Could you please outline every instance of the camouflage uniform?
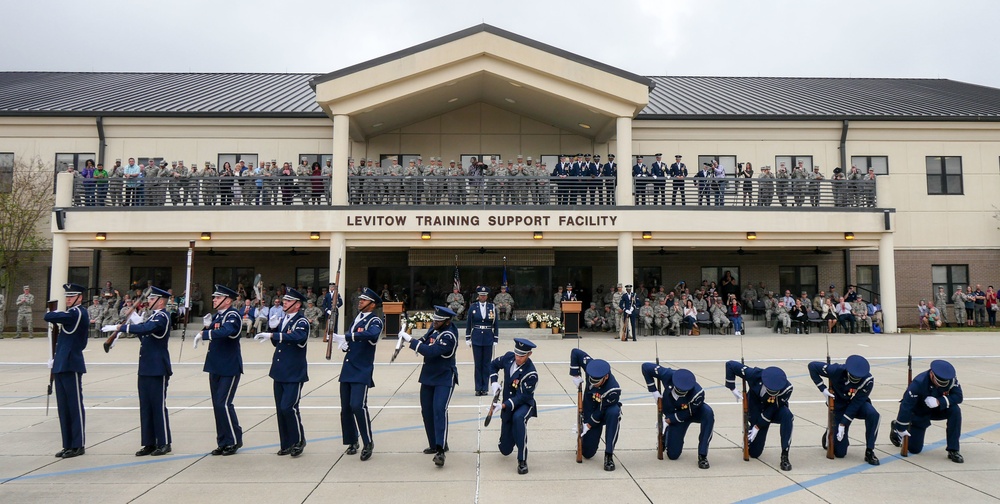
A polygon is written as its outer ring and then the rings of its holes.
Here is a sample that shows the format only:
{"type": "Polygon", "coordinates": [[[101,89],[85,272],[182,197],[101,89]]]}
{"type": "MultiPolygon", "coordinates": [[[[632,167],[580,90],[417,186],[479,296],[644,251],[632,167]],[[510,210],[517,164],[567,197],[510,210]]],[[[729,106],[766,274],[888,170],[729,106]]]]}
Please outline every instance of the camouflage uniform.
{"type": "Polygon", "coordinates": [[[726,307],[720,302],[713,303],[710,311],[712,322],[715,326],[721,330],[728,328],[731,322],[726,315],[726,307]]]}
{"type": "Polygon", "coordinates": [[[456,318],[461,316],[465,309],[465,301],[461,293],[457,292],[452,292],[454,293],[448,295],[446,302],[449,309],[456,313],[456,318]]]}
{"type": "Polygon", "coordinates": [[[32,307],[34,303],[34,295],[29,293],[21,293],[16,300],[17,311],[16,328],[16,333],[15,338],[20,338],[23,324],[27,326],[29,337],[33,337],[33,326],[32,307]]]}
{"type": "Polygon", "coordinates": [[[791,318],[789,314],[790,308],[784,305],[784,303],[778,303],[775,309],[776,317],[778,326],[782,327],[783,333],[788,334],[791,324],[791,318]]]}
{"type": "MultiPolygon", "coordinates": [[[[550,204],[550,194],[549,173],[546,166],[540,162],[536,165],[533,174],[535,178],[533,182],[535,196],[534,200],[535,204],[544,205],[550,204]]],[[[529,163],[532,158],[528,158],[529,163]]]]}
{"type": "Polygon", "coordinates": [[[623,310],[620,306],[620,301],[623,294],[622,285],[618,284],[617,288],[612,295],[612,302],[615,313],[615,324],[614,328],[616,332],[621,331],[623,320],[623,310]]]}
{"type": "Polygon", "coordinates": [[[940,316],[941,322],[947,326],[950,326],[949,319],[947,313],[947,308],[948,300],[946,292],[941,288],[935,295],[935,305],[938,309],[940,316]]]}
{"type": "Polygon", "coordinates": [[[414,160],[411,160],[406,167],[402,169],[402,190],[404,197],[404,203],[409,205],[416,204],[417,200],[420,181],[418,177],[419,171],[414,160]]]}
{"type": "Polygon", "coordinates": [[[800,166],[795,166],[790,176],[791,181],[790,184],[791,189],[796,206],[802,206],[804,202],[806,193],[808,189],[806,180],[808,176],[800,166]]]}
{"type": "MultiPolygon", "coordinates": [[[[872,327],[871,320],[868,315],[868,306],[860,296],[855,302],[851,303],[852,308],[852,312],[855,316],[857,328],[859,332],[866,331],[870,333],[874,332],[872,327]]],[[[943,310],[939,310],[939,313],[943,313],[943,310]]]]}
{"type": "Polygon", "coordinates": [[[655,327],[655,309],[650,305],[649,300],[645,300],[643,305],[639,310],[639,327],[643,335],[647,335],[652,333],[655,327]]]}
{"type": "Polygon", "coordinates": [[[671,309],[669,313],[670,321],[670,331],[674,334],[678,336],[680,335],[680,329],[684,316],[683,305],[676,303],[671,309]]]}
{"type": "Polygon", "coordinates": [[[528,177],[532,175],[527,166],[522,162],[523,157],[518,154],[518,159],[511,170],[511,176],[514,178],[512,187],[513,199],[513,204],[518,205],[526,205],[528,201],[528,177]]]}
{"type": "Polygon", "coordinates": [[[771,324],[772,319],[777,315],[777,309],[778,301],[773,297],[773,293],[769,292],[767,296],[764,300],[765,320],[766,325],[768,328],[772,327],[771,324]]]}
{"type": "Polygon", "coordinates": [[[778,170],[778,172],[775,177],[777,179],[776,184],[777,197],[781,206],[787,206],[787,197],[790,184],[790,176],[783,164],[778,170]]]}
{"type": "Polygon", "coordinates": [[[100,335],[99,329],[104,318],[106,307],[101,304],[101,300],[99,296],[93,296],[92,301],[92,305],[88,306],[87,310],[89,318],[90,331],[90,335],[94,337],[99,337],[100,335]]]}
{"type": "Polygon", "coordinates": [[[612,305],[605,305],[603,312],[603,320],[602,329],[607,332],[608,331],[615,331],[615,313],[611,306],[612,305]]]}
{"type": "Polygon", "coordinates": [[[758,192],[758,202],[759,206],[770,206],[772,202],[774,194],[775,175],[771,173],[769,166],[764,166],[758,176],[759,181],[758,192]]]}
{"type": "Polygon", "coordinates": [[[124,176],[124,170],[121,164],[120,160],[116,160],[116,165],[108,170],[108,192],[110,199],[110,205],[115,206],[121,206],[123,198],[124,176]]]}
{"type": "Polygon", "coordinates": [[[584,313],[584,317],[585,327],[591,330],[595,331],[601,328],[603,324],[603,319],[600,313],[596,307],[596,303],[591,303],[590,307],[584,313]]]}
{"type": "Polygon", "coordinates": [[[206,162],[205,167],[201,174],[200,186],[204,205],[212,206],[215,205],[219,186],[219,177],[214,165],[210,163],[206,162]]]}
{"type": "Polygon", "coordinates": [[[959,289],[952,295],[952,299],[957,326],[964,326],[967,322],[967,315],[964,304],[966,300],[966,295],[959,289]]]}
{"type": "Polygon", "coordinates": [[[820,205],[821,180],[825,178],[819,170],[819,166],[814,166],[813,172],[808,174],[810,203],[814,208],[820,205]]]}
{"type": "Polygon", "coordinates": [[[402,166],[398,164],[397,159],[391,159],[392,163],[386,171],[386,175],[391,178],[386,181],[387,187],[386,193],[389,199],[388,203],[393,204],[399,204],[403,202],[405,185],[403,179],[404,170],[402,166]]]}
{"type": "Polygon", "coordinates": [[[666,304],[666,299],[665,297],[658,301],[656,306],[653,309],[655,320],[656,335],[665,335],[668,328],[669,318],[669,310],[666,304]]]}
{"type": "MultiPolygon", "coordinates": [[[[327,205],[332,203],[332,181],[333,169],[331,160],[327,160],[325,164],[321,169],[321,174],[323,182],[324,191],[323,193],[324,201],[327,205]]],[[[357,175],[361,173],[355,165],[353,158],[348,158],[348,165],[347,169],[348,179],[349,203],[356,204],[354,200],[356,197],[356,188],[353,186],[356,185],[358,180],[357,175]]]]}
{"type": "Polygon", "coordinates": [[[323,325],[319,323],[320,316],[322,315],[322,310],[318,307],[317,307],[313,301],[307,301],[307,306],[303,313],[304,317],[309,321],[310,327],[310,337],[317,338],[323,334],[324,329],[323,325]]]}
{"type": "Polygon", "coordinates": [[[499,313],[502,320],[509,320],[512,318],[514,301],[510,293],[505,290],[496,295],[493,302],[499,313]]]}

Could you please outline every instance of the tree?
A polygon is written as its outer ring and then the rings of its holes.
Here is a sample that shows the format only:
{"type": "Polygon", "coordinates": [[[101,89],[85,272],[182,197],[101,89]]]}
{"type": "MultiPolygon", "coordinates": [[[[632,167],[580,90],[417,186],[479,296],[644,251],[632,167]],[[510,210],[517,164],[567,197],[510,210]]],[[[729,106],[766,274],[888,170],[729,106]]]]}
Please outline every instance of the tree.
{"type": "Polygon", "coordinates": [[[19,158],[13,162],[13,170],[0,175],[0,290],[9,300],[10,284],[17,276],[21,267],[30,261],[40,252],[51,247],[47,229],[43,227],[42,219],[51,213],[54,204],[53,183],[53,168],[44,164],[38,157],[25,161],[19,158]]]}

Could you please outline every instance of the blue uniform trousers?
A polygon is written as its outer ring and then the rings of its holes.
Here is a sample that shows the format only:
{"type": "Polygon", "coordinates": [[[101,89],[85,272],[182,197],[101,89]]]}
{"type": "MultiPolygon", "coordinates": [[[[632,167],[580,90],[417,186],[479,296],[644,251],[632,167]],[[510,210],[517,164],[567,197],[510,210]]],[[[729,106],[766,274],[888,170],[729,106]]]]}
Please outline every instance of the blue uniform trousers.
{"type": "Polygon", "coordinates": [[[909,452],[916,454],[921,452],[924,445],[926,430],[931,424],[931,420],[946,420],[946,438],[947,442],[946,449],[953,451],[959,451],[959,441],[961,434],[961,428],[962,418],[960,408],[958,404],[954,404],[944,411],[935,411],[931,416],[913,416],[909,430],[911,435],[909,442],[909,452]]]}
{"type": "Polygon", "coordinates": [[[273,387],[280,444],[280,449],[286,450],[297,444],[305,444],[304,432],[301,419],[299,404],[303,382],[284,382],[274,381],[273,387]]]}
{"type": "Polygon", "coordinates": [[[490,368],[493,357],[493,345],[483,346],[472,344],[474,367],[474,378],[475,390],[478,392],[486,392],[490,389],[489,378],[491,373],[490,368]]]}
{"type": "MultiPolygon", "coordinates": [[[[855,415],[855,420],[861,419],[865,419],[865,428],[866,448],[872,450],[875,448],[875,444],[879,428],[880,415],[875,409],[872,404],[866,403],[855,415]]],[[[851,425],[845,426],[845,437],[840,441],[834,440],[834,453],[837,458],[842,458],[846,455],[849,444],[848,436],[851,425]]],[[[836,412],[837,419],[843,415],[843,409],[836,412]]]]}
{"type": "MultiPolygon", "coordinates": [[[[782,450],[786,450],[790,448],[793,422],[794,416],[788,407],[780,407],[777,412],[771,423],[764,421],[759,425],[759,431],[753,442],[751,442],[749,448],[750,456],[757,459],[763,452],[769,427],[772,423],[776,423],[780,424],[780,430],[781,446],[782,450]]],[[[751,411],[750,419],[758,416],[751,411]]]]}
{"type": "Polygon", "coordinates": [[[54,373],[54,389],[56,397],[62,438],[63,449],[73,449],[85,447],[85,412],[82,397],[82,373],[65,372],[63,373],[54,373]]]}
{"type": "Polygon", "coordinates": [[[429,446],[443,448],[447,442],[448,424],[448,407],[455,386],[443,386],[421,385],[420,394],[420,399],[422,418],[429,446]]]}
{"type": "Polygon", "coordinates": [[[209,376],[211,397],[213,405],[217,434],[217,446],[223,447],[242,443],[242,431],[232,402],[240,380],[240,375],[230,376],[222,376],[210,373],[209,376]]]}
{"type": "Polygon", "coordinates": [[[501,430],[498,445],[499,451],[505,456],[509,455],[516,445],[518,452],[517,457],[519,461],[526,461],[527,455],[527,423],[531,416],[531,405],[522,405],[512,412],[507,409],[502,410],[501,415],[501,430]]]}
{"type": "Polygon", "coordinates": [[[340,383],[342,438],[344,445],[358,444],[360,436],[361,442],[366,445],[372,443],[371,428],[371,421],[367,403],[368,387],[361,383],[340,383]]]}
{"type": "Polygon", "coordinates": [[[688,429],[692,423],[699,423],[700,427],[698,451],[699,455],[707,456],[709,445],[713,435],[713,431],[715,420],[714,412],[709,405],[703,404],[698,410],[688,421],[680,423],[672,423],[668,426],[665,438],[665,447],[669,460],[677,460],[681,454],[684,442],[684,438],[688,429]]]}
{"type": "Polygon", "coordinates": [[[140,418],[141,446],[146,447],[153,446],[157,447],[172,443],[167,409],[165,403],[169,380],[169,376],[138,376],[138,393],[140,418]]]}
{"type": "Polygon", "coordinates": [[[604,424],[591,425],[591,429],[583,436],[582,443],[582,453],[584,457],[588,459],[593,457],[597,452],[601,435],[602,428],[606,429],[605,442],[605,454],[612,454],[618,438],[621,416],[621,404],[615,404],[607,409],[604,414],[604,424]]]}

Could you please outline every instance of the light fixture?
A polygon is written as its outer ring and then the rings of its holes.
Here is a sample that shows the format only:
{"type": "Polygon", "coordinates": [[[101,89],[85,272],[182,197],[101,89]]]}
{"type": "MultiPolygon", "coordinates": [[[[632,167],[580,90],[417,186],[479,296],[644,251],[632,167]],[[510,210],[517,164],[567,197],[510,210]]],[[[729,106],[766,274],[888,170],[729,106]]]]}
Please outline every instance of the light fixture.
{"type": "Polygon", "coordinates": [[[204,232],[202,233],[201,234],[201,240],[206,241],[212,240],[212,236],[211,232],[204,232]]]}
{"type": "Polygon", "coordinates": [[[591,127],[590,125],[580,122],[582,123],[578,123],[578,126],[585,129],[590,129],[591,127]]]}
{"type": "Polygon", "coordinates": [[[652,239],[652,232],[650,231],[643,231],[642,234],[642,239],[647,240],[652,239]]]}
{"type": "Polygon", "coordinates": [[[373,124],[372,127],[375,128],[381,127],[384,123],[380,122],[373,124]]]}
{"type": "Polygon", "coordinates": [[[509,98],[505,98],[505,101],[512,104],[514,104],[517,102],[513,99],[508,97],[509,98]]]}
{"type": "Polygon", "coordinates": [[[754,240],[758,237],[757,236],[755,232],[747,232],[746,235],[746,239],[749,240],[754,240]]]}
{"type": "Polygon", "coordinates": [[[430,231],[423,231],[421,234],[421,239],[424,240],[430,240],[432,235],[430,231]]]}
{"type": "Polygon", "coordinates": [[[104,241],[108,238],[107,237],[106,233],[102,232],[98,232],[97,234],[96,232],[95,240],[100,241],[104,241]]]}
{"type": "Polygon", "coordinates": [[[533,239],[538,240],[543,239],[543,232],[541,231],[534,231],[533,234],[533,239]]]}
{"type": "Polygon", "coordinates": [[[316,231],[314,231],[310,233],[310,240],[319,240],[320,238],[320,233],[316,231]]]}
{"type": "Polygon", "coordinates": [[[451,103],[453,103],[459,100],[457,99],[459,98],[455,97],[450,99],[446,102],[451,103]]]}
{"type": "Polygon", "coordinates": [[[844,239],[847,240],[854,240],[855,238],[855,236],[853,232],[845,232],[844,235],[844,239]]]}

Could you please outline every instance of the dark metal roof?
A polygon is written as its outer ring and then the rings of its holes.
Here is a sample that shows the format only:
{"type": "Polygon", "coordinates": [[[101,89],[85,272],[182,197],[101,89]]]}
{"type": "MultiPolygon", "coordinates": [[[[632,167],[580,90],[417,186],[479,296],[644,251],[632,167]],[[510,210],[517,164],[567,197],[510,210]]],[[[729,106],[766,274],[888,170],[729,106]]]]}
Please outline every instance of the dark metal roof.
{"type": "Polygon", "coordinates": [[[631,73],[620,69],[511,32],[484,23],[389,54],[326,74],[318,76],[309,83],[314,90],[317,84],[412,55],[483,32],[489,33],[551,54],[587,66],[630,80],[634,81],[652,88],[653,84],[650,78],[631,73]]]}
{"type": "Polygon", "coordinates": [[[830,78],[738,77],[651,77],[657,85],[650,94],[648,106],[640,112],[639,119],[762,119],[820,120],[824,119],[885,120],[941,120],[964,121],[975,120],[1000,121],[1000,89],[943,79],[830,78]]]}
{"type": "Polygon", "coordinates": [[[181,115],[216,116],[323,117],[323,112],[315,101],[315,94],[307,84],[316,74],[192,73],[92,73],[70,72],[0,72],[0,115],[152,116],[181,115]]]}

